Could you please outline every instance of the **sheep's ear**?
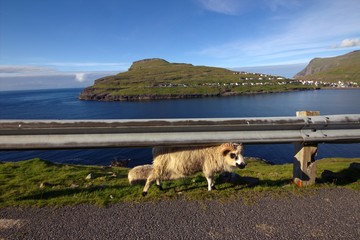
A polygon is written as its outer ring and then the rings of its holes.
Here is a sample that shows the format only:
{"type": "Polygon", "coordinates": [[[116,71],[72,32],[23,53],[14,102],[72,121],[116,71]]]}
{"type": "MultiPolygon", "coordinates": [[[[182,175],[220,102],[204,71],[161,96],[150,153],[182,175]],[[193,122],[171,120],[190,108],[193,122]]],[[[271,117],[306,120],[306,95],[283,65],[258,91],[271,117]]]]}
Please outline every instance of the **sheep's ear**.
{"type": "Polygon", "coordinates": [[[233,144],[235,148],[236,149],[241,150],[241,149],[243,146],[243,144],[241,143],[235,143],[233,144]]]}
{"type": "Polygon", "coordinates": [[[226,149],[225,149],[222,151],[222,155],[225,156],[232,150],[226,149]]]}

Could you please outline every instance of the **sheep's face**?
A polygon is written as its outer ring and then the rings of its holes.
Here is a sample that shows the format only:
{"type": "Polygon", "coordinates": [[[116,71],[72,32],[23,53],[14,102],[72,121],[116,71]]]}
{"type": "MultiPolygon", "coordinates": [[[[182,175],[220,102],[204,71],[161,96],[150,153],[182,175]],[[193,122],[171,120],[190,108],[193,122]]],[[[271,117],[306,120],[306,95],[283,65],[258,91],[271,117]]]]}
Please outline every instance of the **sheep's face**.
{"type": "Polygon", "coordinates": [[[223,154],[225,164],[233,167],[237,167],[241,169],[245,168],[246,164],[242,155],[243,149],[243,148],[242,144],[233,144],[230,146],[225,147],[222,151],[222,156],[223,154]]]}

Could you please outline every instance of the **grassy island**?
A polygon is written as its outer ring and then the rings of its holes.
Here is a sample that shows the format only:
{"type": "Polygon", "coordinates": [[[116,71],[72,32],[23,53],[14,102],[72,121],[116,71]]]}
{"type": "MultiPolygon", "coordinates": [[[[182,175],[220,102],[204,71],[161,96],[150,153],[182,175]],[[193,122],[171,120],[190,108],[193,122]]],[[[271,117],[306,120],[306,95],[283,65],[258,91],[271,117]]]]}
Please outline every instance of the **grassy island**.
{"type": "Polygon", "coordinates": [[[275,76],[266,74],[232,71],[224,68],[201,66],[193,66],[192,64],[180,63],[171,63],[162,59],[155,58],[137,61],[132,64],[128,71],[96,80],[93,86],[86,88],[81,94],[79,98],[83,100],[117,101],[136,100],[163,99],[186,98],[220,96],[226,96],[257,93],[277,92],[309,89],[313,89],[315,86],[305,86],[296,81],[279,76],[275,76]]]}

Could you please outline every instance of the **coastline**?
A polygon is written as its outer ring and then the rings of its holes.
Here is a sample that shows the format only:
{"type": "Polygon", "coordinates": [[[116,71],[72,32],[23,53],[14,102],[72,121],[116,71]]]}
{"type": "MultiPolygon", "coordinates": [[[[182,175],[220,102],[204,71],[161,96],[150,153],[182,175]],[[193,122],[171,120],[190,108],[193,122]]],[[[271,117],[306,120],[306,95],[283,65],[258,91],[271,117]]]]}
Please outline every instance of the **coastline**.
{"type": "Polygon", "coordinates": [[[354,90],[358,89],[359,91],[360,87],[321,87],[320,91],[321,90],[354,90]]]}
{"type": "Polygon", "coordinates": [[[245,95],[268,94],[275,93],[296,92],[301,91],[320,90],[323,88],[301,88],[285,89],[277,91],[265,91],[263,90],[259,91],[237,92],[226,92],[215,94],[153,94],[131,95],[112,95],[108,93],[97,94],[93,92],[97,90],[93,88],[87,88],[83,90],[78,98],[79,100],[88,101],[139,101],[162,100],[188,99],[198,98],[219,97],[238,96],[245,95]]]}

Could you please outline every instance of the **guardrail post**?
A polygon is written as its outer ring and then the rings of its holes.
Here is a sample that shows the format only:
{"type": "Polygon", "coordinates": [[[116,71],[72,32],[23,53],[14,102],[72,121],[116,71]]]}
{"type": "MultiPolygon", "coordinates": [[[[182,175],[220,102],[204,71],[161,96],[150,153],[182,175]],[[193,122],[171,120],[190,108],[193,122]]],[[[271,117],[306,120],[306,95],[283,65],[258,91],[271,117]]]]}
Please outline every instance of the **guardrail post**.
{"type": "MultiPolygon", "coordinates": [[[[316,174],[316,163],[314,158],[317,152],[317,144],[310,145],[306,145],[302,143],[296,143],[295,146],[295,152],[293,170],[293,180],[296,185],[300,187],[307,186],[315,184],[316,174]]],[[[296,113],[296,117],[309,116],[319,116],[321,112],[317,111],[301,111],[296,113]]]]}

